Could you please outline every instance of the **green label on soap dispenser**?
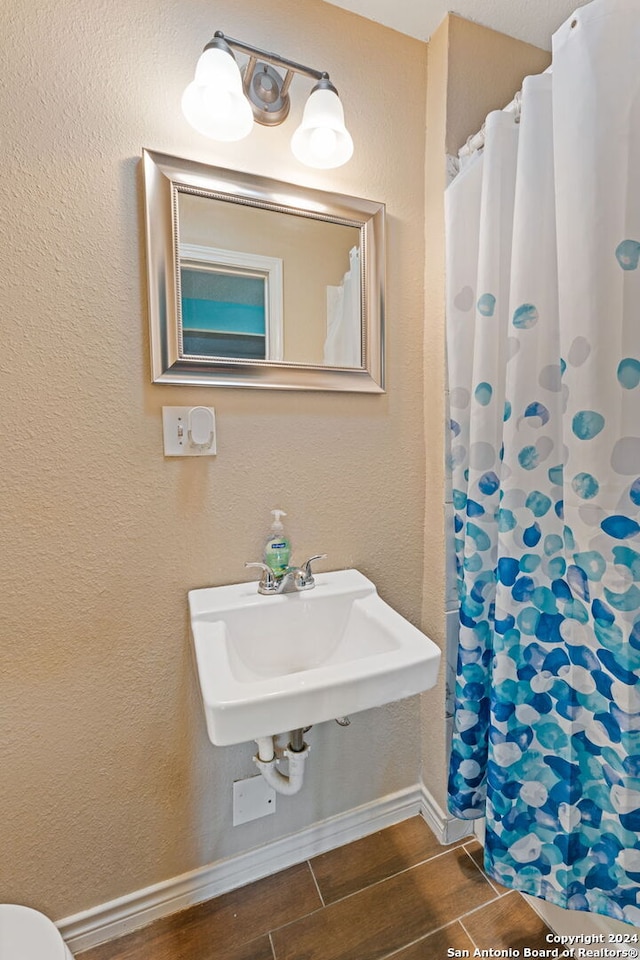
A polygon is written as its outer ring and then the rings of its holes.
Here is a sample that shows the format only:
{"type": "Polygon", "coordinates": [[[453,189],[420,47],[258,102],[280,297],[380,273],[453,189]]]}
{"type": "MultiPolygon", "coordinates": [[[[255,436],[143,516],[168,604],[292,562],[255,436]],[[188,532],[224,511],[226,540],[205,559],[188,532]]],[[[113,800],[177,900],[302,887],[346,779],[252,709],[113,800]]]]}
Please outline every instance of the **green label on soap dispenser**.
{"type": "Polygon", "coordinates": [[[285,573],[289,566],[290,552],[291,552],[289,542],[285,539],[281,540],[275,539],[268,543],[265,551],[264,560],[277,576],[285,573]]]}

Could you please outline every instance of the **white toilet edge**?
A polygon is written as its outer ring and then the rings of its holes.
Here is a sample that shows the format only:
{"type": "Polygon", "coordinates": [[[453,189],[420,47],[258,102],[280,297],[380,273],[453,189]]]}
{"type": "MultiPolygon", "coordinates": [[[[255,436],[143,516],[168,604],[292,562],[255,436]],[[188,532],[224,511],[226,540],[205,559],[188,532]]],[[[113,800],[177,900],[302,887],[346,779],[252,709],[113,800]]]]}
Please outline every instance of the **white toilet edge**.
{"type": "Polygon", "coordinates": [[[8,949],[15,953],[17,943],[21,950],[26,950],[26,956],[39,960],[74,960],[73,955],[63,939],[56,925],[47,917],[39,911],[23,905],[1,903],[0,908],[0,954],[4,955],[3,951],[8,949]]]}

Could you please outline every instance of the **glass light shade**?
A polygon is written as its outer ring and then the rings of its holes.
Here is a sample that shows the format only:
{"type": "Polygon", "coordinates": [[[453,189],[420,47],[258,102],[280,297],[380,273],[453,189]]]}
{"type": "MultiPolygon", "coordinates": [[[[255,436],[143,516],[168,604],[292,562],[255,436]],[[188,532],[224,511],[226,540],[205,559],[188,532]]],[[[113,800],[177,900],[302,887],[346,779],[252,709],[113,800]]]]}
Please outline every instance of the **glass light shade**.
{"type": "Polygon", "coordinates": [[[349,160],[353,152],[353,141],[345,126],[343,108],[337,93],[330,89],[316,88],[311,93],[305,107],[301,124],[292,137],[291,148],[294,155],[298,160],[308,166],[326,169],[340,166],[349,160]]]}
{"type": "Polygon", "coordinates": [[[241,75],[234,57],[223,49],[211,48],[204,51],[198,60],[194,81],[187,86],[182,97],[182,111],[189,123],[202,135],[221,141],[233,141],[243,139],[251,132],[253,125],[253,115],[251,107],[243,92],[241,75]]]}

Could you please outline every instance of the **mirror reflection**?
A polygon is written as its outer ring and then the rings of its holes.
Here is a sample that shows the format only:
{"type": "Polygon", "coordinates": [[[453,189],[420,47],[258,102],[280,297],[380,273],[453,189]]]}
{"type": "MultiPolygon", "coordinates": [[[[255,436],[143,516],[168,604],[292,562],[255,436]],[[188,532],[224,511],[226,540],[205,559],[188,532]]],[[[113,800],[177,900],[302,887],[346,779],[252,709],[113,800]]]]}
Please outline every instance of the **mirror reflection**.
{"type": "Polygon", "coordinates": [[[277,361],[358,368],[362,366],[360,239],[360,228],[196,195],[178,191],[182,328],[184,355],[277,361]]]}

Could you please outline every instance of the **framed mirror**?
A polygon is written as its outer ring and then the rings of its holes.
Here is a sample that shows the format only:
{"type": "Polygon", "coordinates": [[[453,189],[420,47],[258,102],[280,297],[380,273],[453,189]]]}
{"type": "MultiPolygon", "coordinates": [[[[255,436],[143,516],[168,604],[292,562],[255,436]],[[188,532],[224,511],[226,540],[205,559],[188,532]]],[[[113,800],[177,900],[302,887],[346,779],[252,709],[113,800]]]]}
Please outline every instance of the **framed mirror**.
{"type": "Polygon", "coordinates": [[[143,160],[152,382],[179,384],[384,393],[385,206],[381,203],[303,187],[143,150],[143,160]]]}

